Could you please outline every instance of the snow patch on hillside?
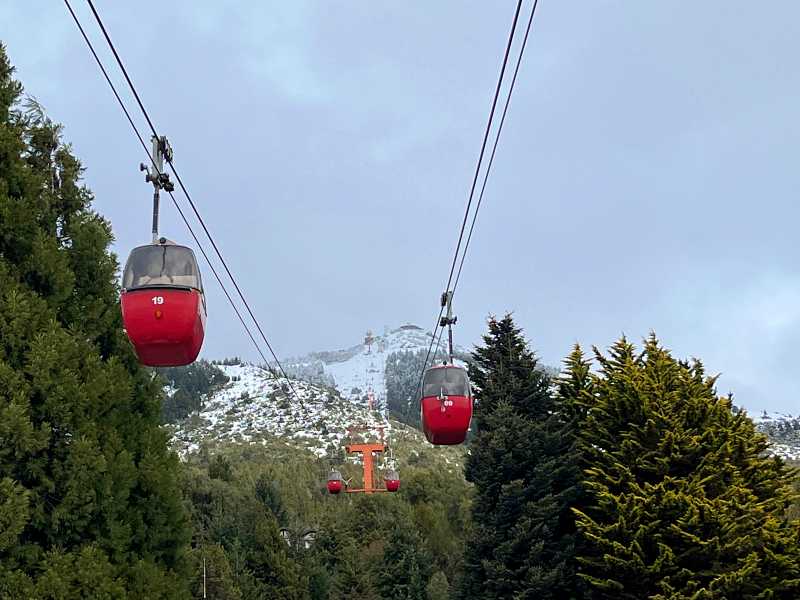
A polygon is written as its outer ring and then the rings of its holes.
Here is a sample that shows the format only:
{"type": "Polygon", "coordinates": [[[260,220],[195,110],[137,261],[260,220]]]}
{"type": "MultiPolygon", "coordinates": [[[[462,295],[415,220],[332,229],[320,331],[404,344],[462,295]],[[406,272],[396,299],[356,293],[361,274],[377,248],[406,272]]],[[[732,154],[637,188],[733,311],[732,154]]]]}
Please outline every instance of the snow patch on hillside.
{"type": "Polygon", "coordinates": [[[765,423],[774,423],[789,422],[798,418],[788,413],[772,412],[762,411],[761,413],[754,415],[748,415],[755,424],[758,425],[765,423]]]}
{"type": "MultiPolygon", "coordinates": [[[[415,325],[406,325],[374,337],[371,344],[363,343],[344,350],[312,353],[307,356],[286,361],[289,372],[315,372],[321,370],[325,379],[330,380],[344,398],[365,406],[368,402],[367,398],[371,392],[377,405],[385,407],[386,394],[385,377],[386,363],[389,356],[397,352],[427,352],[430,346],[432,337],[430,333],[415,325]]],[[[446,342],[446,336],[442,337],[442,351],[446,342]]],[[[456,353],[463,352],[462,348],[456,347],[456,353]]]]}
{"type": "Polygon", "coordinates": [[[757,429],[766,435],[770,441],[769,452],[786,460],[800,461],[800,417],[785,413],[763,411],[755,415],[748,415],[753,421],[757,429]]]}
{"type": "Polygon", "coordinates": [[[220,367],[231,380],[225,387],[207,399],[200,411],[191,415],[173,429],[173,442],[181,455],[198,451],[202,443],[228,441],[251,443],[263,442],[267,434],[290,439],[320,456],[339,450],[349,427],[365,427],[366,431],[359,436],[363,439],[379,439],[382,428],[385,436],[389,436],[396,425],[381,414],[343,398],[335,389],[325,388],[297,380],[290,381],[298,395],[296,399],[286,378],[275,378],[266,370],[249,364],[220,367]]]}

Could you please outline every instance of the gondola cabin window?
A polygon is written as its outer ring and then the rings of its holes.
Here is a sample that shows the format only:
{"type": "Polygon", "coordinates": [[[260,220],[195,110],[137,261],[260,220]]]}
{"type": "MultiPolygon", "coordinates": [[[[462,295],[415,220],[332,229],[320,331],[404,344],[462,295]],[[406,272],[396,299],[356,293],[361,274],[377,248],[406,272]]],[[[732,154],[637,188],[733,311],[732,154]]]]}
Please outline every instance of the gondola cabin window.
{"type": "Polygon", "coordinates": [[[427,397],[443,395],[450,396],[469,396],[469,386],[466,374],[462,369],[445,367],[430,369],[425,375],[423,390],[423,396],[427,397]]]}

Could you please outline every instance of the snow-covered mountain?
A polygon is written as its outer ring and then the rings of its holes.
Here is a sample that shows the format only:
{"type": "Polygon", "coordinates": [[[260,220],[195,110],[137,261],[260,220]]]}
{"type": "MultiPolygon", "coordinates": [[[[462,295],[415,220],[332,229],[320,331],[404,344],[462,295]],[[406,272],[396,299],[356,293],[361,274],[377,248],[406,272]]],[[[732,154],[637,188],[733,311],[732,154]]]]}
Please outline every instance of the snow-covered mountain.
{"type": "Polygon", "coordinates": [[[348,426],[363,425],[369,428],[374,435],[379,435],[379,427],[391,428],[391,424],[381,415],[343,398],[336,390],[296,380],[276,379],[266,369],[248,364],[218,366],[231,381],[205,401],[201,410],[179,424],[174,430],[174,440],[182,452],[194,452],[202,442],[227,441],[250,442],[270,434],[301,442],[319,454],[325,454],[327,445],[340,443],[348,426]]]}
{"type": "MultiPolygon", "coordinates": [[[[343,397],[364,404],[368,403],[371,394],[377,406],[385,406],[386,392],[385,378],[387,357],[397,352],[427,352],[431,343],[431,334],[419,327],[409,324],[379,335],[366,335],[363,343],[342,350],[326,352],[315,352],[302,357],[288,359],[284,364],[289,374],[316,383],[324,383],[336,387],[343,397]]],[[[466,352],[460,347],[454,346],[454,354],[463,356],[466,352]]],[[[441,351],[444,352],[447,341],[445,333],[441,341],[441,351]]]]}
{"type": "Polygon", "coordinates": [[[791,414],[764,411],[758,415],[750,415],[758,430],[766,434],[771,442],[770,451],[776,455],[788,460],[800,461],[800,416],[795,416],[791,414]]]}
{"type": "MultiPolygon", "coordinates": [[[[431,334],[410,323],[380,335],[366,335],[362,343],[342,350],[319,352],[281,362],[292,379],[276,378],[265,369],[251,364],[217,364],[230,381],[204,399],[201,409],[172,427],[174,445],[181,455],[198,451],[202,447],[212,447],[219,443],[234,442],[256,444],[278,437],[291,445],[304,447],[322,457],[342,452],[342,446],[349,440],[384,440],[394,448],[403,447],[406,460],[430,447],[420,431],[387,417],[386,408],[386,362],[393,353],[427,352],[432,340],[431,334]],[[364,428],[357,434],[347,431],[353,428],[364,428]]],[[[438,449],[444,463],[455,467],[461,463],[464,448],[438,449]]],[[[463,356],[464,351],[456,346],[455,353],[463,356]]]]}
{"type": "MultiPolygon", "coordinates": [[[[202,408],[171,428],[173,445],[181,456],[199,451],[201,447],[212,448],[223,443],[264,444],[280,438],[286,445],[304,448],[321,457],[343,456],[343,446],[348,442],[384,440],[397,454],[398,463],[412,460],[428,447],[422,433],[348,398],[343,397],[336,389],[297,380],[277,379],[263,368],[249,364],[217,365],[231,381],[204,400],[202,408]],[[356,427],[359,431],[347,431],[356,427]]],[[[464,448],[440,448],[437,452],[442,463],[460,469],[464,448]]]]}

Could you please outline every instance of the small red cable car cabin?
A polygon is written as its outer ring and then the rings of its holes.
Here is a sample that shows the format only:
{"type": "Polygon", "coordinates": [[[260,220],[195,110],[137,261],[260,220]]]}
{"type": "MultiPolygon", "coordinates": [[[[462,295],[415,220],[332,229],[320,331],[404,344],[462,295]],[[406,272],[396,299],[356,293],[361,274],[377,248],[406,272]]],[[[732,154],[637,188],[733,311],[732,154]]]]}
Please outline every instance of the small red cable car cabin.
{"type": "Polygon", "coordinates": [[[384,478],[385,485],[387,492],[398,492],[400,485],[400,479],[397,470],[392,469],[387,472],[384,478]]]}
{"type": "Polygon", "coordinates": [[[327,485],[328,492],[331,494],[338,494],[342,491],[343,487],[343,479],[340,471],[332,470],[328,476],[327,485]]]}
{"type": "Polygon", "coordinates": [[[124,327],[140,362],[147,366],[179,366],[192,363],[198,355],[204,339],[206,309],[200,274],[193,251],[189,248],[171,243],[162,238],[160,243],[137,247],[131,253],[124,269],[121,302],[124,327]]]}
{"type": "Polygon", "coordinates": [[[422,427],[428,441],[433,444],[442,445],[453,445],[462,443],[465,439],[472,418],[473,401],[468,378],[466,372],[463,368],[450,364],[432,367],[425,372],[420,406],[422,427]]]}

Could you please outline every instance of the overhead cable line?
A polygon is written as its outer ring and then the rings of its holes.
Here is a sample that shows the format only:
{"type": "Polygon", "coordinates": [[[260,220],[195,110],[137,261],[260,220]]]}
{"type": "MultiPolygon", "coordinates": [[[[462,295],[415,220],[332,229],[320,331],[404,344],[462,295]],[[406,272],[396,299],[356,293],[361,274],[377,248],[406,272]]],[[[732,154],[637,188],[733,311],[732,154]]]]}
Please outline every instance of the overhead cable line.
{"type": "MultiPolygon", "coordinates": [[[[491,129],[496,108],[500,94],[509,56],[512,46],[522,4],[522,0],[518,0],[501,67],[480,151],[467,203],[446,285],[445,292],[449,292],[458,259],[464,234],[481,169],[483,160],[491,129]]],[[[420,374],[418,387],[421,387],[424,374],[431,352],[445,307],[442,306],[436,321],[432,336],[420,374]]]]}
{"type": "Polygon", "coordinates": [[[531,29],[538,2],[538,0],[534,0],[533,5],[527,25],[525,35],[522,42],[502,114],[487,167],[484,176],[478,199],[462,254],[460,263],[452,289],[454,295],[459,282],[465,259],[474,229],[479,210],[481,206],[490,172],[492,167],[501,133],[505,122],[511,98],[517,78],[531,29]]]}
{"type": "MultiPolygon", "coordinates": [[[[273,372],[268,360],[255,338],[198,238],[172,192],[168,192],[180,216],[190,233],[246,332],[271,374],[278,380],[277,374],[273,372]]],[[[143,138],[100,59],[71,5],[69,0],[64,0],[65,4],[104,77],[139,141],[158,175],[161,174],[151,155],[143,138]]],[[[235,287],[279,368],[298,402],[305,407],[304,403],[297,393],[251,310],[233,276],[227,266],[190,197],[173,166],[170,160],[170,165],[194,212],[204,229],[235,287]]],[[[90,6],[96,17],[118,61],[143,113],[154,135],[157,136],[155,129],[121,62],[90,0],[90,6]]]]}

